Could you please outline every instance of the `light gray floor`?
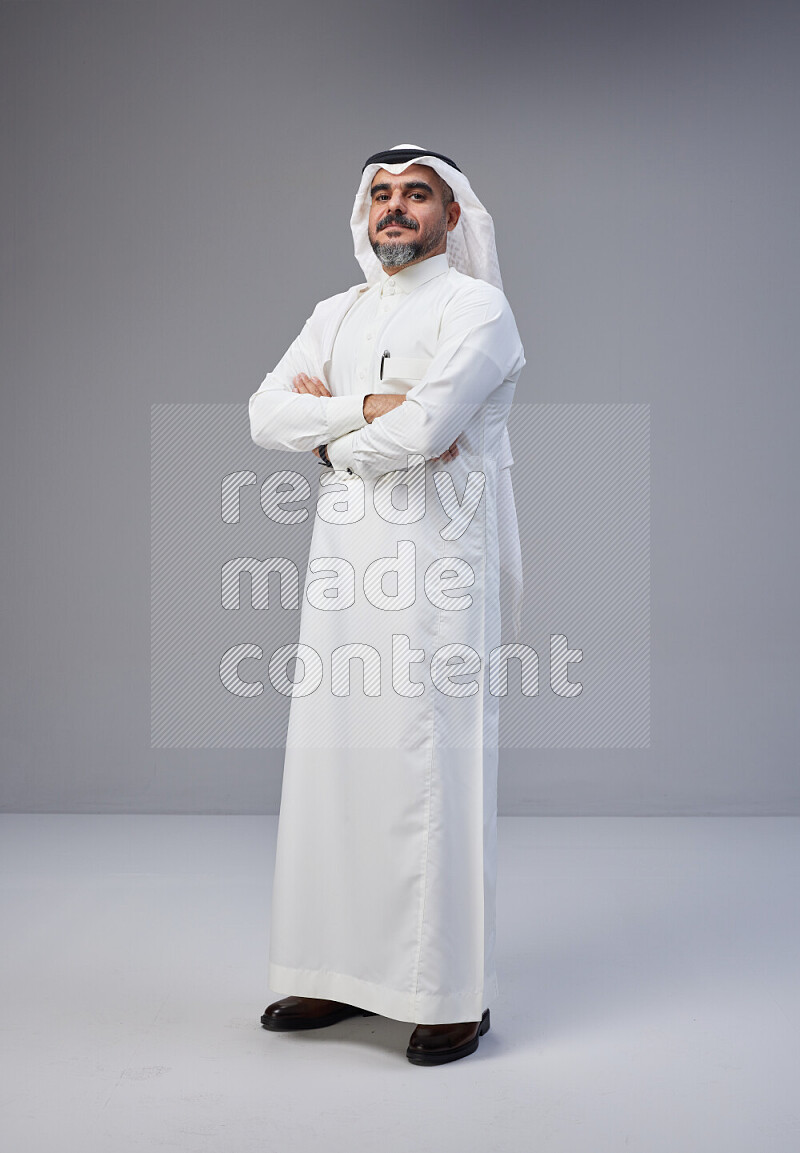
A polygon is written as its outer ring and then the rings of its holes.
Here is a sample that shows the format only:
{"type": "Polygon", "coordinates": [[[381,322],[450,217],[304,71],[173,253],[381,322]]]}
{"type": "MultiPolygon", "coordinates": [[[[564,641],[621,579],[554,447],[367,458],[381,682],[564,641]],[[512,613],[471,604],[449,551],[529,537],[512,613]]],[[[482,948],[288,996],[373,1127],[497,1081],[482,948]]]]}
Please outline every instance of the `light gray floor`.
{"type": "Polygon", "coordinates": [[[403,1153],[415,1149],[611,1153],[795,1153],[800,1146],[798,1027],[800,1023],[800,919],[798,915],[799,818],[500,818],[498,910],[500,998],[492,1005],[492,1027],[473,1056],[440,1068],[414,1068],[403,1056],[412,1025],[380,1018],[361,1018],[310,1034],[284,1035],[262,1031],[257,1018],[274,995],[266,986],[268,917],[276,817],[7,815],[0,818],[3,872],[2,1139],[13,1153],[119,1153],[154,1149],[234,1153],[276,1149],[403,1153]]]}

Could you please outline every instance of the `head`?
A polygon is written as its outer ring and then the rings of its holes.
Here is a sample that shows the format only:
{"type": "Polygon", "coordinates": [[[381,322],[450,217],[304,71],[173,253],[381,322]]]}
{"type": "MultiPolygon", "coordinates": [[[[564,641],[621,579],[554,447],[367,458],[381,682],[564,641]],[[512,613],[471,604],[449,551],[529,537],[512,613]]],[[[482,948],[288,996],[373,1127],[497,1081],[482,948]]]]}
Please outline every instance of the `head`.
{"type": "Polygon", "coordinates": [[[461,215],[461,208],[450,187],[433,168],[422,164],[412,164],[397,176],[380,168],[372,179],[369,198],[368,235],[372,249],[386,272],[390,275],[409,265],[447,251],[447,233],[454,229],[461,215]]]}

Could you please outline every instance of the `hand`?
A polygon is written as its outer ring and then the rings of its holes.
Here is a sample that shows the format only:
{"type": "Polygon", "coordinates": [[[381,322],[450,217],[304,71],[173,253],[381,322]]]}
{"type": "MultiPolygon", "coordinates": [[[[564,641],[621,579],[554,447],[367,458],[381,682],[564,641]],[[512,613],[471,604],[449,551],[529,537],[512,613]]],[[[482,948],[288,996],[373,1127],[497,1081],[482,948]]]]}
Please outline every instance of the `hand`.
{"type": "Polygon", "coordinates": [[[459,451],[456,440],[447,450],[439,456],[430,458],[431,461],[435,461],[439,460],[447,462],[459,454],[459,451]]]}
{"type": "Polygon", "coordinates": [[[309,376],[303,373],[299,373],[293,378],[294,391],[311,395],[331,397],[331,394],[324,382],[318,378],[309,376]]]}
{"type": "Polygon", "coordinates": [[[372,423],[376,418],[389,412],[403,403],[406,398],[405,394],[393,393],[367,394],[364,399],[362,410],[367,423],[372,423]]]}

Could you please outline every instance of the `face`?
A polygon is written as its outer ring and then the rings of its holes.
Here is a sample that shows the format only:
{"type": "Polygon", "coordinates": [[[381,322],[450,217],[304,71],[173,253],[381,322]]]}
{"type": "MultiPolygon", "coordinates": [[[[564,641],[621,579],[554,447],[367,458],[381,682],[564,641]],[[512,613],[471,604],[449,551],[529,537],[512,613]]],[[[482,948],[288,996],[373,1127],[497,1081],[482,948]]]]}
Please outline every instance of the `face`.
{"type": "Polygon", "coordinates": [[[369,240],[380,262],[390,275],[401,268],[446,251],[447,232],[454,228],[460,216],[460,206],[455,202],[443,204],[444,185],[436,172],[428,166],[414,164],[396,176],[381,168],[373,177],[368,225],[369,240]]]}

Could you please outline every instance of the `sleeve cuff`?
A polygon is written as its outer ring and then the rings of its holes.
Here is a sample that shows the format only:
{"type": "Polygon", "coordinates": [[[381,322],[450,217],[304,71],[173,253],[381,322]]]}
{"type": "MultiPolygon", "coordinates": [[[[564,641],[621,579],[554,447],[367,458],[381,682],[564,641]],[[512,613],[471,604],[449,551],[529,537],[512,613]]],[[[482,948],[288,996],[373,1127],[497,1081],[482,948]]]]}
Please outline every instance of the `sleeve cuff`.
{"type": "Polygon", "coordinates": [[[324,404],[328,420],[327,442],[329,443],[344,434],[362,427],[367,424],[363,411],[364,395],[358,395],[329,397],[324,404]]]}
{"type": "Polygon", "coordinates": [[[327,443],[327,449],[328,459],[335,470],[353,472],[352,442],[358,430],[355,429],[327,443]]]}

